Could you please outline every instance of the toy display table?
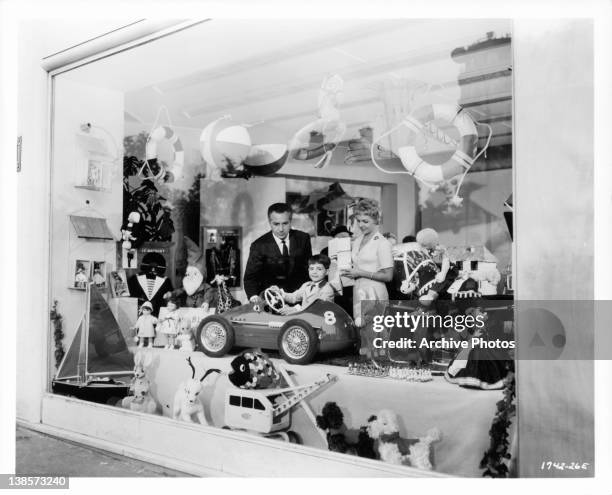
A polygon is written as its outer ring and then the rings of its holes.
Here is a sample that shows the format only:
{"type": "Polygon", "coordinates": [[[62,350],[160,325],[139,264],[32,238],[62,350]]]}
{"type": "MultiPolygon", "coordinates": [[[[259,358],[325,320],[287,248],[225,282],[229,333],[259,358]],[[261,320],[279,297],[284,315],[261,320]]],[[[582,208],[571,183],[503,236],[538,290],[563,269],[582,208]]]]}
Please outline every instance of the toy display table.
{"type": "MultiPolygon", "coordinates": [[[[335,401],[343,411],[347,428],[358,430],[361,425],[366,425],[368,417],[383,409],[391,409],[399,414],[402,437],[413,438],[423,435],[431,427],[438,427],[442,434],[442,440],[434,445],[435,469],[439,472],[453,475],[479,477],[482,473],[478,466],[484,452],[489,446],[489,431],[496,409],[496,402],[502,398],[502,391],[489,391],[465,389],[448,383],[441,377],[434,377],[433,381],[421,383],[347,375],[347,368],[320,364],[313,364],[306,366],[292,366],[281,360],[273,360],[278,367],[282,366],[293,374],[294,380],[299,384],[309,383],[329,372],[339,378],[306,400],[317,415],[327,401],[335,401]]],[[[207,418],[210,424],[220,428],[224,426],[224,400],[226,388],[233,387],[227,377],[233,357],[211,358],[199,352],[190,353],[152,348],[153,360],[147,374],[152,383],[151,393],[160,405],[165,416],[171,416],[174,394],[180,382],[191,377],[191,370],[185,359],[190,355],[199,376],[208,368],[218,368],[222,373],[218,378],[210,377],[202,394],[207,418]]],[[[302,406],[298,405],[292,411],[292,430],[298,433],[306,446],[323,449],[328,449],[320,434],[307,416],[302,406]]]]}

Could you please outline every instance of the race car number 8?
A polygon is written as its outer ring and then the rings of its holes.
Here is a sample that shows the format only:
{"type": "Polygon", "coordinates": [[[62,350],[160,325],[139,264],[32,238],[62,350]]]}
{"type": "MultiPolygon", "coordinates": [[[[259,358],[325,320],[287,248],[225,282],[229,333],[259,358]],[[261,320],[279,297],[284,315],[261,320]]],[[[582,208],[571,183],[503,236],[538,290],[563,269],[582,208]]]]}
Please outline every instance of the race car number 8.
{"type": "Polygon", "coordinates": [[[330,325],[332,325],[336,323],[336,318],[334,313],[332,312],[334,311],[326,311],[324,314],[324,320],[325,324],[330,325]]]}

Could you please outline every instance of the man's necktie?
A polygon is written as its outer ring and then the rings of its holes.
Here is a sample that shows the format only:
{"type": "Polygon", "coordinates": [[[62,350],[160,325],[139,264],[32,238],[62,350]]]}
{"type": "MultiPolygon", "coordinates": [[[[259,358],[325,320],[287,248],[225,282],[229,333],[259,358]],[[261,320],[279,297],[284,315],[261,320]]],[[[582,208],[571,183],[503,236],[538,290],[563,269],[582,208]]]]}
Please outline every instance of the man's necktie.
{"type": "Polygon", "coordinates": [[[289,255],[288,249],[285,240],[282,240],[282,253],[283,257],[288,257],[289,255]]]}

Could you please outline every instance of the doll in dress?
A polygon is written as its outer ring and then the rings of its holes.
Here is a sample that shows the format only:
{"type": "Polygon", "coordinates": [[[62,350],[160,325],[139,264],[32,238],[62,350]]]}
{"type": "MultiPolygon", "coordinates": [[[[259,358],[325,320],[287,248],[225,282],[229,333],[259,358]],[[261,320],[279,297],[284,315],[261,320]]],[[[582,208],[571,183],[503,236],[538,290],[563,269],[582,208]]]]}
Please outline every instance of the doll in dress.
{"type": "Polygon", "coordinates": [[[482,300],[477,290],[478,286],[476,280],[468,279],[462,286],[458,294],[457,306],[461,314],[473,317],[475,321],[481,322],[481,326],[476,325],[472,331],[468,330],[464,338],[470,342],[469,346],[460,349],[449,364],[444,376],[447,381],[460,386],[487,390],[500,389],[504,387],[504,380],[510,371],[513,371],[513,361],[510,352],[506,349],[473,344],[472,338],[478,338],[484,341],[494,341],[496,335],[494,331],[495,322],[490,322],[482,300]]]}
{"type": "Polygon", "coordinates": [[[172,296],[167,302],[167,312],[165,317],[159,319],[159,331],[166,336],[167,342],[165,349],[175,349],[175,340],[179,330],[180,318],[178,310],[178,301],[172,296]]]}
{"type": "Polygon", "coordinates": [[[188,319],[185,319],[180,322],[180,333],[176,340],[179,345],[179,350],[186,352],[192,352],[195,350],[195,346],[193,338],[193,334],[191,329],[191,325],[188,319]]]}
{"type": "Polygon", "coordinates": [[[152,315],[153,307],[151,303],[147,301],[148,302],[143,303],[140,309],[140,315],[136,323],[136,324],[131,328],[137,332],[135,340],[140,348],[146,346],[152,349],[153,345],[153,340],[155,336],[155,328],[158,323],[158,319],[152,315]]]}

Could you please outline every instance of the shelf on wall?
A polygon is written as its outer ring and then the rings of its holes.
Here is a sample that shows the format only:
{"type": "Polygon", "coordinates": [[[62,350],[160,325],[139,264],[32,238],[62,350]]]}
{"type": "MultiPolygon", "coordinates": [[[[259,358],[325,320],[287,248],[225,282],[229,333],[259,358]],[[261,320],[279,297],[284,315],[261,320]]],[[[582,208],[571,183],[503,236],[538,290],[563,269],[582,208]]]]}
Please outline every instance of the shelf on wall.
{"type": "Polygon", "coordinates": [[[92,191],[103,192],[108,192],[112,189],[108,188],[101,187],[89,185],[74,185],[75,188],[88,190],[92,191]]]}
{"type": "MultiPolygon", "coordinates": [[[[71,290],[83,292],[87,291],[86,290],[85,288],[79,288],[72,286],[67,286],[68,289],[71,290]]],[[[108,287],[99,287],[98,290],[99,290],[103,293],[101,294],[106,294],[108,287]]],[[[129,297],[127,296],[121,296],[124,297],[129,297]]]]}

